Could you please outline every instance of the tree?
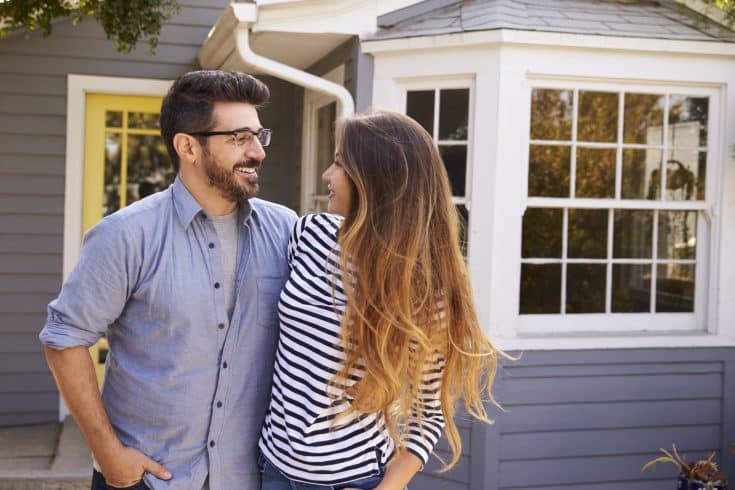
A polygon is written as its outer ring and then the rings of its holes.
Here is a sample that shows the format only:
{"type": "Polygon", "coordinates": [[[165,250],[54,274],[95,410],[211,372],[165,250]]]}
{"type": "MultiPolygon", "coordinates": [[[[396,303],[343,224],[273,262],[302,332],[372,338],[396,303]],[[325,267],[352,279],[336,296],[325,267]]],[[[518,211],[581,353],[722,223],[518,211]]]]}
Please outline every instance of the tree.
{"type": "Polygon", "coordinates": [[[120,52],[126,53],[132,51],[140,40],[147,40],[150,54],[154,54],[163,24],[181,10],[177,0],[0,0],[0,39],[21,28],[27,34],[40,29],[46,37],[51,34],[53,21],[63,18],[70,18],[74,25],[89,17],[94,17],[104,30],[108,38],[120,52]]]}
{"type": "Polygon", "coordinates": [[[720,9],[724,11],[725,17],[730,27],[735,26],[735,0],[704,0],[705,4],[713,5],[720,9]]]}

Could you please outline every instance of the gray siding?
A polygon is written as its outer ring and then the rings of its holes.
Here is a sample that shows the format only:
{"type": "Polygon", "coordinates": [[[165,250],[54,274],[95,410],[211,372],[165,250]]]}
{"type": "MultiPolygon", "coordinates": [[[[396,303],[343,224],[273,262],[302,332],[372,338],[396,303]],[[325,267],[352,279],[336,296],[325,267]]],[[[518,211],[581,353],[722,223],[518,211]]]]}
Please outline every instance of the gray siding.
{"type": "Polygon", "coordinates": [[[497,423],[491,427],[475,422],[465,435],[464,444],[470,449],[457,469],[440,476],[428,469],[412,484],[412,490],[427,490],[435,488],[485,490],[511,489],[660,490],[674,488],[676,473],[672,466],[662,465],[654,471],[640,472],[642,465],[658,455],[658,448],[670,448],[673,442],[691,460],[715,450],[726,474],[735,476],[735,457],[728,448],[735,440],[735,349],[631,349],[627,350],[526,352],[516,363],[504,362],[494,392],[506,411],[493,410],[497,423]]]}
{"type": "MultiPolygon", "coordinates": [[[[209,30],[223,12],[230,0],[183,0],[181,14],[164,27],[156,55],[148,56],[145,42],[132,54],[118,54],[99,26],[89,18],[76,27],[65,21],[55,24],[52,36],[48,38],[36,33],[26,40],[22,34],[0,40],[0,426],[56,420],[58,413],[58,395],[44,361],[37,335],[45,320],[45,306],[58,292],[62,277],[62,264],[67,74],[78,74],[165,79],[173,79],[196,66],[196,55],[209,30]]],[[[302,94],[294,87],[271,79],[275,102],[260,115],[277,128],[264,172],[263,196],[293,206],[297,203],[298,163],[300,134],[302,94]],[[297,114],[291,117],[276,123],[277,115],[297,114]]]]}

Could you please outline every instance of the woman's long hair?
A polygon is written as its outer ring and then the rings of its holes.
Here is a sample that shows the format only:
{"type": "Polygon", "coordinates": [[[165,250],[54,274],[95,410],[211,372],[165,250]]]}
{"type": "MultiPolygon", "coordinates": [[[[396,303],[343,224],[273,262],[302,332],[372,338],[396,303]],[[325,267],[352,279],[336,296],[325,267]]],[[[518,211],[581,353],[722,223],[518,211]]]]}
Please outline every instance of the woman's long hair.
{"type": "Polygon", "coordinates": [[[453,419],[456,401],[462,396],[468,413],[490,424],[483,401],[484,395],[495,404],[490,390],[496,371],[498,352],[484,334],[477,319],[469,277],[459,244],[459,223],[444,165],[432,138],[417,122],[399,113],[381,112],[344,118],[337,125],[338,158],[354,186],[351,207],[339,231],[342,276],[348,306],[341,322],[346,359],[344,367],[332,380],[336,384],[350,378],[355,369],[364,368],[364,377],[347,392],[354,398],[351,410],[357,412],[383,412],[390,434],[402,448],[398,432],[411,411],[422,412],[421,382],[422,372],[433,359],[441,358],[445,364],[440,388],[441,406],[445,419],[445,432],[452,451],[452,458],[444,467],[450,469],[460,458],[461,441],[453,419]]]}

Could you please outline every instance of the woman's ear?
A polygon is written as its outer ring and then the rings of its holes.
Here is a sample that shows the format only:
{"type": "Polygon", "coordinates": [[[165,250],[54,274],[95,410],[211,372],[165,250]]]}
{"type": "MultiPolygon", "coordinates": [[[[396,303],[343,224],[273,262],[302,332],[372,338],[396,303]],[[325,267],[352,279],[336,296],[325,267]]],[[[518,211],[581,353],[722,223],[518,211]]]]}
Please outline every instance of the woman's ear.
{"type": "Polygon", "coordinates": [[[196,163],[199,159],[201,148],[196,138],[184,133],[176,133],[173,139],[173,144],[174,148],[177,153],[182,164],[186,163],[196,165],[196,163]]]}

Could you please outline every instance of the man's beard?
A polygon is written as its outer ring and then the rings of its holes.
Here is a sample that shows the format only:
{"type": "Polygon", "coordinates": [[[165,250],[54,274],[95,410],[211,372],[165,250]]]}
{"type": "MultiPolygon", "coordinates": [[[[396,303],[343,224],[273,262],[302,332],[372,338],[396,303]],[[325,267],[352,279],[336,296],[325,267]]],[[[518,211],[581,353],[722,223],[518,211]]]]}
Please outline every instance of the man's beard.
{"type": "Polygon", "coordinates": [[[242,185],[238,182],[235,173],[235,168],[239,166],[259,167],[261,162],[251,161],[247,161],[239,162],[234,165],[232,170],[227,170],[216,163],[209,153],[203,154],[202,166],[209,183],[219,191],[222,197],[232,202],[241,203],[256,195],[259,189],[258,183],[250,184],[252,189],[242,185]]]}

